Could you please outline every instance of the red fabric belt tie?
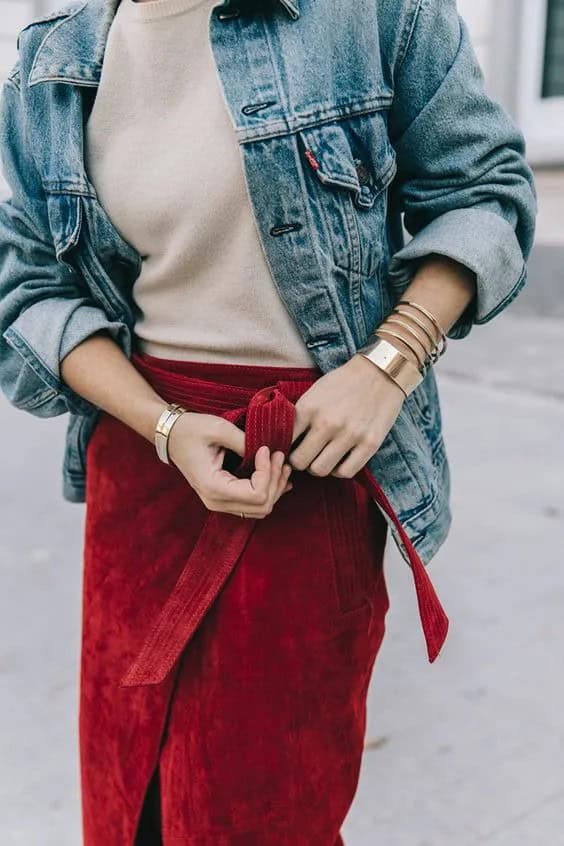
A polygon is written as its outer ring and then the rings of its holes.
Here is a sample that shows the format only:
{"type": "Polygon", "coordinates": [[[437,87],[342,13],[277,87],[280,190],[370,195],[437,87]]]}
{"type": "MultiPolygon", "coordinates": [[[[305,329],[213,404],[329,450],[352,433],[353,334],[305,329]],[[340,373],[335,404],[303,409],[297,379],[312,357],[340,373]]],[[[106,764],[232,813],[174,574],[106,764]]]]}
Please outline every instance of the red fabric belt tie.
{"type": "MultiPolygon", "coordinates": [[[[160,684],[170,671],[235,566],[256,525],[256,519],[210,511],[197,542],[190,555],[182,572],[147,636],[139,653],[121,680],[121,686],[160,684]]],[[[254,455],[261,445],[267,444],[272,452],[282,450],[287,460],[292,444],[295,408],[294,404],[316,379],[279,381],[258,390],[201,379],[157,367],[134,353],[131,360],[166,401],[182,403],[188,410],[220,415],[235,424],[244,425],[245,439],[244,455],[234,473],[239,476],[254,469],[254,455]]],[[[367,489],[379,506],[394,523],[407,552],[414,580],[420,616],[430,662],[435,661],[446,638],[449,622],[423,563],[379,484],[365,465],[354,478],[367,489]]]]}

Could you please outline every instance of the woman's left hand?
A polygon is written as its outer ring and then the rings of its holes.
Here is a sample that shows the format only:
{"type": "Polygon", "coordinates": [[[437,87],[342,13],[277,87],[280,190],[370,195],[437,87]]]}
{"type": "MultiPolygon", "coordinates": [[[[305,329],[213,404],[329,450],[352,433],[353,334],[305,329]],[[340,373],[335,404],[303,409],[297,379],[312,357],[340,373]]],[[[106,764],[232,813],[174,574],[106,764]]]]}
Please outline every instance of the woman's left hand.
{"type": "Polygon", "coordinates": [[[303,440],[289,453],[288,461],[297,470],[306,470],[316,476],[331,475],[344,478],[352,478],[377,451],[399,414],[405,395],[392,379],[370,361],[358,353],[344,364],[320,376],[314,383],[296,402],[293,441],[304,432],[303,440]]]}

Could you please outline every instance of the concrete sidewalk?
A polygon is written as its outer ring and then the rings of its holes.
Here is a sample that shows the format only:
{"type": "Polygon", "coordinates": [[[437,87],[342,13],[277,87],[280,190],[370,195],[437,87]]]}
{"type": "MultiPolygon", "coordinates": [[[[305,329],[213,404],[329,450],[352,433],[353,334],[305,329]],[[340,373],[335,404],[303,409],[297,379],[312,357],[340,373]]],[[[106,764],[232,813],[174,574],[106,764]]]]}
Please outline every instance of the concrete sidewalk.
{"type": "MultiPolygon", "coordinates": [[[[385,566],[391,598],[387,634],[373,675],[370,693],[367,745],[357,797],[344,829],[347,846],[564,846],[564,740],[562,650],[564,635],[564,577],[561,554],[564,543],[563,482],[564,452],[564,392],[561,349],[564,322],[517,317],[508,310],[491,323],[474,329],[468,338],[450,343],[448,353],[438,364],[446,442],[451,464],[454,520],[448,540],[432,562],[429,571],[451,621],[450,635],[437,662],[429,665],[418,620],[415,597],[407,566],[389,543],[385,566]]],[[[0,603],[0,839],[2,846],[77,846],[80,842],[76,718],[83,506],[62,502],[59,493],[64,417],[43,423],[0,402],[1,501],[0,560],[3,582],[0,603]]]]}
{"type": "Polygon", "coordinates": [[[564,370],[562,351],[564,322],[514,317],[508,310],[488,325],[474,328],[469,338],[453,342],[436,368],[440,384],[446,442],[451,466],[454,517],[450,535],[428,569],[451,622],[449,637],[436,663],[428,664],[418,621],[414,591],[405,563],[389,545],[386,565],[391,601],[386,638],[373,675],[370,697],[368,741],[357,799],[346,824],[347,846],[564,846],[564,719],[563,714],[564,571],[561,560],[564,543],[564,370]]]}

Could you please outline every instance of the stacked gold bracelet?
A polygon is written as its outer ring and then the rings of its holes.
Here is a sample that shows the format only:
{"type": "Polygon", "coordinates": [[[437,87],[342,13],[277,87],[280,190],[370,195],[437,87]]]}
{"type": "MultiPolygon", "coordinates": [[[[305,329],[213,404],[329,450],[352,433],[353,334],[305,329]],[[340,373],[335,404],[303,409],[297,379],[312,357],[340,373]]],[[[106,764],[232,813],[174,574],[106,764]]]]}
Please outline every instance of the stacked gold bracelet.
{"type": "Polygon", "coordinates": [[[168,440],[173,425],[181,415],[188,410],[178,403],[167,403],[158,420],[154,432],[154,442],[157,454],[161,461],[168,464],[171,463],[168,451],[168,440]]]}
{"type": "Polygon", "coordinates": [[[377,340],[368,342],[357,351],[370,360],[388,375],[402,390],[407,397],[422,380],[429,366],[437,361],[447,348],[446,334],[434,316],[424,307],[410,300],[400,300],[389,315],[373,333],[377,340]],[[393,344],[380,337],[381,334],[399,339],[412,351],[419,365],[416,365],[393,344]],[[387,324],[400,325],[412,336],[423,351],[423,357],[416,346],[403,335],[388,328],[387,324]],[[401,305],[407,305],[419,312],[430,321],[431,327],[410,311],[400,308],[401,305]],[[412,321],[424,333],[427,343],[424,342],[423,337],[410,323],[393,315],[400,315],[412,321]]]}
{"type": "Polygon", "coordinates": [[[381,333],[396,337],[408,346],[417,358],[420,368],[425,372],[430,364],[434,364],[444,353],[447,347],[446,335],[434,315],[421,305],[409,300],[400,300],[378,328],[373,334],[381,333]],[[385,328],[388,323],[394,323],[403,327],[413,336],[424,353],[424,358],[422,359],[416,348],[402,335],[385,328]],[[413,321],[418,327],[422,329],[432,348],[428,350],[419,333],[411,326],[403,320],[393,316],[397,314],[403,315],[413,321]],[[433,328],[436,332],[436,337],[429,329],[417,316],[398,306],[407,305],[423,314],[431,323],[433,328]]]}

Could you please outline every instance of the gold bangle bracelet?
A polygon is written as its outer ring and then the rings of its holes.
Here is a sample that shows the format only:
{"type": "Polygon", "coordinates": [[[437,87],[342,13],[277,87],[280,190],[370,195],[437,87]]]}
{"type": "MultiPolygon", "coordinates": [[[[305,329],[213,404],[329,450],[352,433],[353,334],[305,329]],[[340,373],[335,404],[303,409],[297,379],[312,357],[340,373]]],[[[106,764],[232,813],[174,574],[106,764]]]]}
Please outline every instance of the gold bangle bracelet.
{"type": "Polygon", "coordinates": [[[407,317],[410,319],[423,330],[430,342],[432,349],[436,348],[437,342],[433,334],[429,330],[425,324],[416,316],[412,314],[408,311],[404,309],[398,308],[397,306],[393,309],[392,313],[396,313],[407,317]]]}
{"type": "Polygon", "coordinates": [[[170,464],[170,458],[168,452],[168,439],[172,428],[174,424],[181,415],[188,410],[178,403],[167,403],[156,424],[154,432],[154,443],[158,457],[165,463],[170,464]]]}
{"type": "Polygon", "coordinates": [[[393,331],[382,327],[378,327],[373,334],[378,337],[378,333],[387,334],[398,339],[404,343],[412,351],[416,358],[419,363],[418,366],[416,365],[419,372],[423,373],[424,369],[424,365],[421,364],[420,359],[418,354],[412,345],[408,342],[405,339],[402,335],[393,331]]]}
{"type": "Polygon", "coordinates": [[[424,307],[417,303],[416,302],[403,299],[399,300],[397,304],[404,304],[409,305],[419,310],[429,318],[437,329],[440,335],[445,335],[444,331],[433,314],[424,307]]]}
{"type": "Polygon", "coordinates": [[[430,312],[424,307],[417,303],[403,299],[398,301],[397,305],[401,304],[408,305],[418,310],[426,316],[433,324],[436,328],[443,342],[443,345],[440,354],[441,355],[446,351],[447,343],[446,334],[432,313],[430,312]]]}
{"type": "Polygon", "coordinates": [[[427,364],[427,360],[430,356],[430,352],[425,344],[417,333],[409,324],[402,320],[394,317],[393,314],[387,316],[381,325],[385,326],[390,323],[399,325],[403,327],[415,338],[424,351],[424,360],[420,362],[421,367],[425,367],[427,364]]]}
{"type": "Polygon", "coordinates": [[[377,337],[375,341],[364,344],[357,352],[367,358],[397,384],[406,397],[421,383],[423,376],[415,364],[409,359],[393,344],[383,338],[377,337]]]}

